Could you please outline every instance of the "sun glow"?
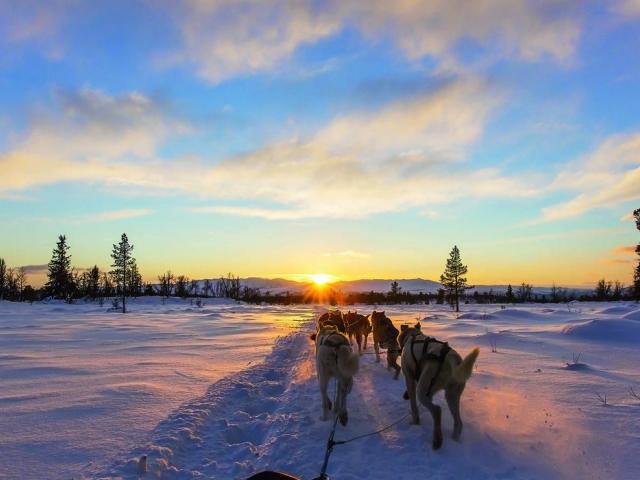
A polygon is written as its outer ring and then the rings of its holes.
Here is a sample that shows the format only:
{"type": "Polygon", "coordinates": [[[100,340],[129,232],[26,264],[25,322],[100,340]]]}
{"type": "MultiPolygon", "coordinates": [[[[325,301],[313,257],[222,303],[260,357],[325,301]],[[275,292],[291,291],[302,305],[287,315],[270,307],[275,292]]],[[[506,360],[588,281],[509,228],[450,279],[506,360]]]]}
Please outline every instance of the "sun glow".
{"type": "Polygon", "coordinates": [[[323,286],[327,284],[334,280],[334,278],[332,275],[323,273],[318,273],[314,274],[309,274],[308,277],[316,286],[323,286]]]}

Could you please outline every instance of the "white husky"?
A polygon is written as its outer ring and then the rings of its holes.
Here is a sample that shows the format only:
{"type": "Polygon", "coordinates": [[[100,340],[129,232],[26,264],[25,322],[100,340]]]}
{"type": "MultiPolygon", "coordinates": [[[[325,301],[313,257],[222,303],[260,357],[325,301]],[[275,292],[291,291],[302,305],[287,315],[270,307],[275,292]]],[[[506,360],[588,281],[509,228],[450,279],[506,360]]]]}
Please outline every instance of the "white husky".
{"type": "Polygon", "coordinates": [[[328,412],[332,409],[332,404],[327,394],[329,380],[333,377],[337,379],[337,391],[336,400],[333,410],[337,414],[342,425],[347,425],[348,419],[346,400],[347,395],[351,390],[354,376],[358,370],[359,364],[359,354],[354,353],[347,337],[337,330],[335,326],[328,325],[319,328],[316,334],[311,337],[316,343],[316,367],[322,399],[322,405],[323,409],[322,420],[329,420],[328,412]]]}

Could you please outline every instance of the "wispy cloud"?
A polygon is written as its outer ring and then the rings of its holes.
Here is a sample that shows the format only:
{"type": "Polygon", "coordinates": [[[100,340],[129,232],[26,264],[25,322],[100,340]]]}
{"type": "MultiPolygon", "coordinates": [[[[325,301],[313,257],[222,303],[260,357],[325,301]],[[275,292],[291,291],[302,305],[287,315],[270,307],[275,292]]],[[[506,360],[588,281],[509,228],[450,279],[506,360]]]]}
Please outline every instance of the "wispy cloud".
{"type": "Polygon", "coordinates": [[[307,217],[307,213],[303,211],[279,209],[256,208],[248,207],[226,206],[208,206],[204,207],[194,207],[189,210],[196,213],[209,213],[250,217],[257,217],[272,220],[293,220],[307,217]]]}
{"type": "Polygon", "coordinates": [[[618,0],[612,3],[612,9],[614,12],[627,17],[633,17],[640,16],[640,0],[618,0]]]}
{"type": "Polygon", "coordinates": [[[49,223],[57,223],[82,224],[106,222],[110,222],[145,216],[151,215],[155,212],[150,209],[122,209],[119,210],[100,212],[89,214],[61,217],[41,217],[37,220],[49,223]]]}
{"type": "Polygon", "coordinates": [[[48,270],[48,265],[46,264],[42,264],[38,265],[24,265],[19,268],[23,268],[26,274],[42,274],[47,272],[48,270]]]}
{"type": "Polygon", "coordinates": [[[103,212],[89,218],[94,218],[98,221],[114,221],[144,216],[147,216],[153,214],[153,211],[149,209],[122,209],[124,210],[119,210],[107,212],[103,212]]]}
{"type": "Polygon", "coordinates": [[[625,246],[621,246],[617,247],[612,250],[612,253],[617,254],[622,254],[626,255],[631,254],[635,254],[636,245],[625,245],[625,246]]]}
{"type": "Polygon", "coordinates": [[[189,127],[175,117],[161,101],[135,93],[112,97],[91,89],[60,95],[60,110],[40,115],[25,138],[0,156],[0,164],[3,174],[0,192],[7,194],[41,185],[68,181],[138,186],[137,191],[186,193],[190,196],[259,203],[242,207],[217,205],[196,208],[200,212],[260,217],[276,220],[318,217],[362,217],[376,213],[448,203],[461,198],[520,197],[535,194],[538,190],[530,181],[504,175],[496,168],[477,168],[467,163],[467,151],[482,134],[489,115],[502,100],[502,95],[478,80],[451,81],[434,91],[389,104],[377,111],[344,115],[336,118],[306,139],[293,138],[276,141],[245,155],[227,158],[212,165],[207,158],[163,158],[160,152],[164,141],[171,135],[189,132],[189,127]],[[270,202],[275,208],[264,208],[261,202],[270,202]]]}
{"type": "Polygon", "coordinates": [[[572,191],[578,193],[572,199],[543,209],[539,222],[554,221],[578,216],[596,208],[616,205],[626,201],[640,199],[640,133],[625,135],[615,135],[608,138],[592,153],[576,161],[566,164],[553,181],[551,189],[572,191]]]}
{"type": "Polygon", "coordinates": [[[575,51],[580,31],[579,17],[574,6],[566,2],[552,2],[497,0],[471,2],[463,0],[372,0],[365,2],[358,0],[330,0],[323,2],[308,0],[265,0],[258,2],[248,0],[208,2],[194,0],[173,8],[171,15],[178,21],[184,47],[165,56],[163,61],[170,64],[185,63],[194,65],[200,76],[214,84],[231,77],[272,70],[293,56],[299,48],[337,35],[348,28],[355,29],[367,41],[377,42],[389,40],[409,61],[428,57],[434,58],[449,66],[461,63],[457,50],[461,41],[469,41],[489,52],[488,57],[497,59],[510,56],[530,61],[550,57],[561,63],[569,62],[575,51]]]}

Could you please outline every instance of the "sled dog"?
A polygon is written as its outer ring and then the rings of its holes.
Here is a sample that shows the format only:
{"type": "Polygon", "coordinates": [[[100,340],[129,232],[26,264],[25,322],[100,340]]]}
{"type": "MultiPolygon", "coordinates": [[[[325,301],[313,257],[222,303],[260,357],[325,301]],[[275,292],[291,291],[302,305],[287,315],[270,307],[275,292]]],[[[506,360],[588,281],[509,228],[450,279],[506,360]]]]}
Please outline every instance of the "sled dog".
{"type": "Polygon", "coordinates": [[[346,328],[343,315],[339,309],[334,311],[330,311],[323,314],[318,318],[318,328],[328,325],[334,325],[339,332],[346,333],[346,328]]]}
{"type": "Polygon", "coordinates": [[[328,420],[328,414],[332,407],[334,412],[338,417],[342,425],[348,424],[348,418],[346,398],[352,387],[353,381],[353,376],[357,373],[359,365],[359,355],[354,353],[347,337],[331,324],[319,328],[315,334],[316,350],[316,368],[322,400],[322,420],[328,420]],[[330,378],[337,378],[337,390],[335,402],[333,406],[327,392],[330,378]]]}
{"type": "Polygon", "coordinates": [[[368,336],[371,332],[372,328],[369,320],[366,316],[350,311],[343,315],[347,335],[348,333],[349,340],[352,344],[352,339],[355,338],[358,348],[358,353],[362,352],[362,350],[367,348],[367,342],[368,336]]]}
{"type": "Polygon", "coordinates": [[[400,354],[400,347],[397,340],[399,332],[390,319],[386,316],[384,311],[378,313],[374,310],[369,317],[372,327],[374,347],[376,355],[376,362],[380,362],[380,348],[387,348],[387,367],[395,370],[394,380],[398,378],[401,368],[396,362],[400,354]]]}
{"type": "Polygon", "coordinates": [[[434,450],[440,448],[443,440],[441,428],[441,407],[432,402],[433,395],[444,388],[446,401],[454,420],[453,439],[459,440],[463,426],[460,414],[460,399],[467,381],[471,376],[474,364],[479,354],[479,348],[473,349],[464,359],[445,342],[441,342],[422,333],[420,323],[410,327],[406,325],[402,325],[399,341],[402,348],[401,365],[407,388],[403,398],[410,400],[412,423],[416,425],[420,422],[416,398],[430,411],[434,424],[432,446],[434,450]]]}

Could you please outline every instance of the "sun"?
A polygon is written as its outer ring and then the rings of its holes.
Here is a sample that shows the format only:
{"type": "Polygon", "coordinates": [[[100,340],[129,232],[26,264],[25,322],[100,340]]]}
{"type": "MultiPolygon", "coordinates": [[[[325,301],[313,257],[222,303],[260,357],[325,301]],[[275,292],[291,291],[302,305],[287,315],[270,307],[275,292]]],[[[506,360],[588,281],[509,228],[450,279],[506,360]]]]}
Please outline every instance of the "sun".
{"type": "Polygon", "coordinates": [[[308,274],[308,278],[317,286],[323,286],[335,279],[332,275],[324,273],[317,273],[315,274],[308,274]]]}

